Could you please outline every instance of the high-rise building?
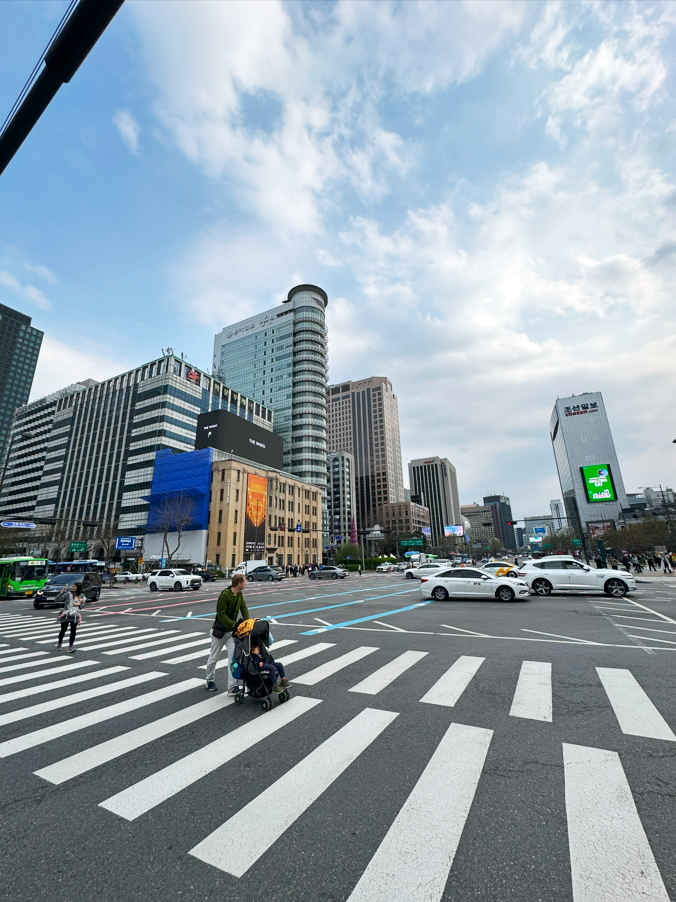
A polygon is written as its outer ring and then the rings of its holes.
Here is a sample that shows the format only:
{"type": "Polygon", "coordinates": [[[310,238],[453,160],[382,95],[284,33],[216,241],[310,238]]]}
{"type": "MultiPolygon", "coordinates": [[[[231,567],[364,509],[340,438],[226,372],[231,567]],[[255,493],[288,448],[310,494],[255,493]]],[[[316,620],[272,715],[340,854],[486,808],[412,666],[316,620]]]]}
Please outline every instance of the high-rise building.
{"type": "Polygon", "coordinates": [[[440,547],[444,541],[444,526],[462,524],[455,467],[445,458],[437,457],[415,459],[408,464],[411,497],[420,496],[421,502],[430,511],[431,545],[440,547]]]}
{"type": "Polygon", "coordinates": [[[357,527],[362,530],[376,525],[378,507],[384,503],[404,501],[404,493],[397,396],[393,393],[391,381],[385,377],[372,377],[329,386],[327,390],[328,408],[328,437],[329,451],[349,451],[355,459],[357,527]]]}
{"type": "Polygon", "coordinates": [[[353,517],[356,517],[355,502],[355,465],[353,455],[345,451],[329,452],[327,467],[327,484],[328,530],[330,539],[337,545],[349,543],[353,517]]]}
{"type": "Polygon", "coordinates": [[[461,516],[470,522],[470,540],[473,553],[480,553],[491,549],[491,540],[498,537],[498,511],[494,505],[479,505],[475,503],[468,505],[462,505],[461,510],[461,516]]]}
{"type": "Polygon", "coordinates": [[[324,289],[311,285],[298,285],[289,291],[287,298],[281,305],[226,327],[214,337],[213,372],[231,386],[274,411],[275,432],[284,438],[284,469],[301,479],[326,489],[326,455],[327,449],[326,388],[328,366],[325,312],[329,299],[324,289]]]}
{"type": "Polygon", "coordinates": [[[556,532],[566,526],[565,509],[561,500],[550,500],[550,508],[552,528],[552,532],[556,532]]]}
{"type": "Polygon", "coordinates": [[[64,535],[79,531],[81,520],[98,521],[98,530],[115,529],[130,535],[142,533],[147,521],[148,502],[145,497],[151,489],[156,451],[167,447],[175,453],[194,450],[198,414],[222,408],[266,429],[273,430],[273,412],[171,354],[101,383],[88,379],[18,409],[11,434],[15,436],[0,497],[0,513],[21,518],[56,518],[64,535]]]}
{"type": "Polygon", "coordinates": [[[508,497],[500,495],[492,495],[483,497],[484,505],[491,505],[495,506],[497,515],[496,520],[496,535],[503,543],[506,549],[513,551],[517,549],[515,533],[514,533],[513,519],[510,500],[508,497]]]}
{"type": "Polygon", "coordinates": [[[8,449],[10,430],[16,409],[26,404],[30,394],[35,370],[44,333],[32,326],[30,317],[0,303],[0,467],[8,449]]]}
{"type": "Polygon", "coordinates": [[[596,534],[615,526],[628,504],[618,460],[601,392],[595,392],[557,399],[551,416],[550,433],[561,487],[568,525],[580,534],[596,534]]]}

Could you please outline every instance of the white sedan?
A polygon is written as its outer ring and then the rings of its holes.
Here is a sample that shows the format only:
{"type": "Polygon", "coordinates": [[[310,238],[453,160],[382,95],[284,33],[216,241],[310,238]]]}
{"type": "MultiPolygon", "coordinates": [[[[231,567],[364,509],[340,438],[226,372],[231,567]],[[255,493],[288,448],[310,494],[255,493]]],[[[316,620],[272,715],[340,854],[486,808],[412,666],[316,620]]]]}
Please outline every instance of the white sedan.
{"type": "Polygon", "coordinates": [[[439,601],[451,598],[462,598],[470,600],[484,598],[492,598],[503,601],[525,600],[530,595],[530,590],[525,580],[506,577],[498,577],[482,570],[467,568],[455,568],[442,571],[421,579],[421,592],[424,597],[431,597],[439,601]]]}
{"type": "Polygon", "coordinates": [[[421,579],[422,577],[430,575],[441,569],[448,566],[447,564],[431,563],[425,563],[416,567],[412,567],[405,570],[405,577],[408,579],[421,579]]]}
{"type": "Polygon", "coordinates": [[[593,568],[571,556],[554,555],[526,562],[519,569],[519,577],[525,580],[537,595],[547,596],[554,592],[572,593],[577,592],[587,593],[604,592],[613,597],[621,597],[636,590],[636,583],[633,575],[619,570],[593,568]]]}
{"type": "Polygon", "coordinates": [[[181,568],[179,569],[161,569],[154,575],[149,576],[148,581],[148,587],[150,591],[156,591],[160,589],[172,589],[175,591],[181,591],[184,589],[189,589],[198,590],[202,584],[202,578],[190,573],[186,570],[181,568]]]}

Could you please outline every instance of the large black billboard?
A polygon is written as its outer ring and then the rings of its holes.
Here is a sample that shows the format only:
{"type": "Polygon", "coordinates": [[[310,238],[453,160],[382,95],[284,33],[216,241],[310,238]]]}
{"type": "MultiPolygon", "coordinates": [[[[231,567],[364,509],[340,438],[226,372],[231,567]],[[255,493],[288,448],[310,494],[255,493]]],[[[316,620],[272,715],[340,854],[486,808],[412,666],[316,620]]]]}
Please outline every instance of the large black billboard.
{"type": "Polygon", "coordinates": [[[196,450],[212,447],[252,462],[259,463],[280,470],[283,466],[283,438],[267,430],[225,410],[215,410],[199,415],[197,423],[196,450]]]}

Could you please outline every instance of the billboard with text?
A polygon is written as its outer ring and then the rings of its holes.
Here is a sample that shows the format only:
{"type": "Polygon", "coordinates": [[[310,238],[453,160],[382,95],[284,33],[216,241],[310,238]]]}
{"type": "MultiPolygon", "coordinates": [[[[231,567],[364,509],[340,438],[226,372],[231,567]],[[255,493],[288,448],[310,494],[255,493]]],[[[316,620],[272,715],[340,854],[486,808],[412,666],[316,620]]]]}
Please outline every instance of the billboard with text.
{"type": "Polygon", "coordinates": [[[464,528],[462,524],[458,525],[452,525],[444,526],[444,537],[452,537],[456,536],[459,537],[464,535],[464,528]]]}
{"type": "Polygon", "coordinates": [[[259,556],[265,553],[265,526],[267,503],[267,478],[253,474],[248,474],[247,479],[244,537],[244,553],[259,556]]]}

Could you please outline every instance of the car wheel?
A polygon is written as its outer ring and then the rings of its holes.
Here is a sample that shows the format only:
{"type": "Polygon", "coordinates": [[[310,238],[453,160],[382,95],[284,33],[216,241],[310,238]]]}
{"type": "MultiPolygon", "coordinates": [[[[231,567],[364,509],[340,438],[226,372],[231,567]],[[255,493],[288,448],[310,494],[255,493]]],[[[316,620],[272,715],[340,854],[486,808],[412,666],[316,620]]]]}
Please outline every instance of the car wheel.
{"type": "Polygon", "coordinates": [[[412,573],[406,573],[406,578],[408,579],[412,579],[414,578],[412,573]]]}
{"type": "Polygon", "coordinates": [[[149,585],[149,590],[155,592],[153,591],[157,591],[157,587],[156,583],[152,582],[149,585]]]}
{"type": "Polygon", "coordinates": [[[432,592],[432,597],[440,601],[447,600],[449,597],[447,590],[441,586],[436,586],[432,592]]]}
{"type": "Polygon", "coordinates": [[[609,579],[604,586],[604,591],[609,595],[613,597],[624,597],[627,593],[627,586],[621,579],[609,579]]]}
{"type": "Polygon", "coordinates": [[[100,600],[101,594],[101,588],[99,587],[96,592],[95,598],[95,602],[96,601],[100,600]]]}
{"type": "Polygon", "coordinates": [[[510,578],[518,578],[518,572],[514,570],[510,570],[506,575],[510,578]]]}
{"type": "Polygon", "coordinates": [[[309,574],[309,579],[315,580],[315,575],[312,573],[309,574]]]}
{"type": "Polygon", "coordinates": [[[43,606],[38,601],[34,599],[33,604],[34,608],[37,609],[41,609],[43,606]]]}
{"type": "Polygon", "coordinates": [[[496,598],[502,601],[508,602],[514,600],[515,594],[513,590],[508,586],[502,586],[498,588],[496,594],[496,598]]]}
{"type": "Polygon", "coordinates": [[[181,591],[183,590],[183,586],[181,582],[177,581],[178,582],[175,582],[173,587],[174,591],[181,591]]]}
{"type": "Polygon", "coordinates": [[[532,587],[536,594],[542,596],[547,596],[551,594],[552,590],[552,585],[545,579],[536,579],[533,583],[532,587]]]}
{"type": "Polygon", "coordinates": [[[270,582],[274,582],[274,578],[272,575],[268,577],[268,581],[270,582]]]}
{"type": "Polygon", "coordinates": [[[332,577],[334,579],[339,579],[338,574],[334,573],[332,577]]]}
{"type": "Polygon", "coordinates": [[[252,582],[254,581],[254,577],[252,576],[248,576],[247,579],[247,581],[252,582]]]}

